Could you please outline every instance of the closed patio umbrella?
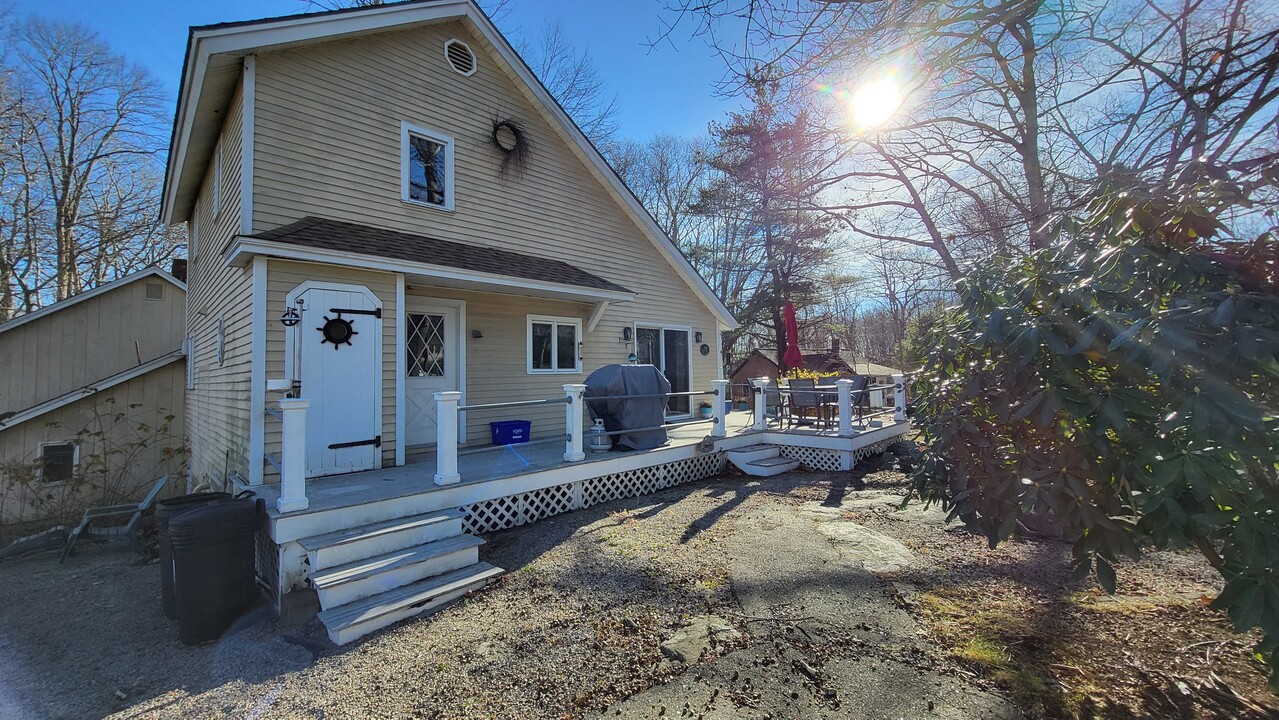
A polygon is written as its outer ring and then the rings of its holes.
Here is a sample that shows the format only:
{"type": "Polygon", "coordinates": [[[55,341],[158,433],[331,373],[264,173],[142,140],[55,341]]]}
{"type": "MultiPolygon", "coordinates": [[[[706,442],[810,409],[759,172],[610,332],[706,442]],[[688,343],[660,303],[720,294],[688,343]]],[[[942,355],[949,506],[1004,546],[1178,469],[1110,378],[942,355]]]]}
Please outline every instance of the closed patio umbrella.
{"type": "Polygon", "coordinates": [[[784,306],[783,317],[786,345],[783,361],[787,368],[790,369],[802,367],[804,359],[799,347],[798,338],[799,334],[795,308],[791,301],[787,301],[784,306]]]}

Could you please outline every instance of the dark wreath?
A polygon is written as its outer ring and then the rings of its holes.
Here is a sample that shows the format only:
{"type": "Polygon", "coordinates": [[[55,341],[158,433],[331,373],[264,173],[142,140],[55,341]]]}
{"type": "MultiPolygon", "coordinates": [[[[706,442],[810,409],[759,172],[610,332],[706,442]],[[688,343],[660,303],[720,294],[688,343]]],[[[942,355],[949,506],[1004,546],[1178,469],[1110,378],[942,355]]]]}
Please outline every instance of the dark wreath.
{"type": "Polygon", "coordinates": [[[495,118],[491,134],[491,139],[496,147],[503,153],[501,168],[501,173],[505,178],[513,169],[517,174],[524,172],[532,148],[523,125],[520,121],[512,119],[501,119],[495,118]]]}

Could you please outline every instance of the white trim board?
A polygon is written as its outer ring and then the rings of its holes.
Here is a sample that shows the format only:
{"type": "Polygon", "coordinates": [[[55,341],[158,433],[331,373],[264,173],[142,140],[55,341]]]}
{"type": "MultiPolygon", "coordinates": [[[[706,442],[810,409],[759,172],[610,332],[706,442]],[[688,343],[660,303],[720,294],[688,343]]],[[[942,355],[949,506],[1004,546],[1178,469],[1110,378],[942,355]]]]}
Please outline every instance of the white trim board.
{"type": "Polygon", "coordinates": [[[22,411],[0,422],[0,431],[7,430],[72,403],[146,374],[154,370],[185,358],[185,353],[181,350],[177,350],[86,386],[69,392],[22,411]]]}
{"type": "Polygon", "coordinates": [[[82,302],[149,277],[156,277],[169,282],[184,292],[188,291],[186,284],[158,267],[150,267],[96,287],[63,300],[22,315],[0,324],[0,333],[19,327],[27,323],[52,314],[82,302]]]}
{"type": "MultiPolygon", "coordinates": [[[[731,329],[738,325],[732,314],[602,156],[480,8],[470,0],[438,0],[434,2],[400,3],[329,13],[305,14],[254,22],[192,29],[187,48],[184,72],[165,179],[161,217],[166,224],[180,221],[189,215],[202,167],[186,168],[197,111],[212,113],[216,98],[201,104],[204,78],[214,61],[225,63],[225,58],[270,48],[308,44],[392,29],[404,29],[436,22],[459,20],[492,48],[502,69],[582,160],[664,258],[718,320],[731,329]]],[[[209,161],[202,156],[196,160],[202,166],[209,161]]],[[[206,146],[210,138],[199,138],[206,146]]]]}

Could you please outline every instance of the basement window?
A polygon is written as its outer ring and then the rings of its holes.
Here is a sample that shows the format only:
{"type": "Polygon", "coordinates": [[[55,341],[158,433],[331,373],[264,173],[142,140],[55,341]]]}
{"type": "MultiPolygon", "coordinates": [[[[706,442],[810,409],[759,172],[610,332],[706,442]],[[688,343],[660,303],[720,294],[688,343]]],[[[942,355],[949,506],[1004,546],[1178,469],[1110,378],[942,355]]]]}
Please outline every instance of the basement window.
{"type": "Polygon", "coordinates": [[[78,448],[76,444],[68,442],[44,443],[40,447],[40,483],[46,485],[64,483],[70,481],[73,477],[75,468],[78,463],[78,448]]]}

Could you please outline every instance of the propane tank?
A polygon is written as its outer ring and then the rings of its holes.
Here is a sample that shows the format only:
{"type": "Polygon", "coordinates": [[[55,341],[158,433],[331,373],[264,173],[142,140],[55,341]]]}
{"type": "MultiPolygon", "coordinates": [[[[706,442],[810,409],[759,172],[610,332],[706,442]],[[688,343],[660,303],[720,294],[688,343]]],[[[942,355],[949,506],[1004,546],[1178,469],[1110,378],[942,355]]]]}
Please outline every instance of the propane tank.
{"type": "Polygon", "coordinates": [[[606,430],[602,419],[595,419],[593,425],[588,431],[588,446],[591,452],[606,452],[610,450],[612,445],[612,437],[606,434],[606,430]]]}

